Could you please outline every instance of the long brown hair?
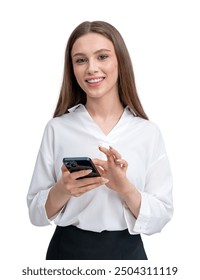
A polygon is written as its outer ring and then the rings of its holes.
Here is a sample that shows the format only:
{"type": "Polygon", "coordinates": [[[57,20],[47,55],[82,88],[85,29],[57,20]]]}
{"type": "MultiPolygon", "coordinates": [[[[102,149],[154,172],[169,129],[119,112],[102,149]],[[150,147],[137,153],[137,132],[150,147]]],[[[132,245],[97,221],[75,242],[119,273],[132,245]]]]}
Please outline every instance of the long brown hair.
{"type": "Polygon", "coordinates": [[[80,37],[84,35],[92,32],[100,34],[104,36],[110,40],[113,44],[118,62],[118,74],[119,72],[118,82],[119,94],[121,102],[124,107],[128,105],[133,109],[137,116],[139,116],[145,119],[149,119],[148,118],[144,111],[141,103],[138,96],[136,88],[134,74],[131,59],[124,41],[122,37],[116,28],[110,24],[106,22],[102,21],[92,21],[94,22],[85,21],[76,27],[70,36],[66,47],[65,56],[64,71],[62,84],[56,108],[54,113],[54,117],[60,116],[67,112],[68,109],[80,103],[84,105],[86,104],[86,96],[85,92],[81,89],[76,80],[73,69],[71,54],[72,48],[76,40],[80,37]]]}

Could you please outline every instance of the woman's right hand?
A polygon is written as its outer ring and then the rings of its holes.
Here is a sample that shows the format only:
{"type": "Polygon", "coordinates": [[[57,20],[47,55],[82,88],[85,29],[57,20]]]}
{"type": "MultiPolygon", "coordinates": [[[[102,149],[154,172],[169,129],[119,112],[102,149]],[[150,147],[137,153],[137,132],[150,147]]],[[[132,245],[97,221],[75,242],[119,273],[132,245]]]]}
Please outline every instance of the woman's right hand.
{"type": "Polygon", "coordinates": [[[46,211],[48,218],[52,217],[62,209],[62,208],[68,201],[72,196],[74,197],[78,197],[89,191],[98,187],[103,184],[107,184],[109,180],[105,178],[101,177],[94,177],[78,179],[79,178],[84,176],[90,173],[92,171],[88,170],[83,170],[71,173],[69,172],[67,168],[63,165],[61,169],[62,173],[62,175],[60,179],[51,189],[48,196],[45,206],[46,211]]]}
{"type": "Polygon", "coordinates": [[[59,188],[68,195],[71,196],[78,197],[87,192],[100,186],[100,185],[108,183],[109,180],[103,177],[94,177],[78,179],[79,178],[87,175],[93,170],[84,170],[78,171],[71,173],[69,171],[63,163],[61,170],[62,174],[60,181],[58,185],[59,188]]]}

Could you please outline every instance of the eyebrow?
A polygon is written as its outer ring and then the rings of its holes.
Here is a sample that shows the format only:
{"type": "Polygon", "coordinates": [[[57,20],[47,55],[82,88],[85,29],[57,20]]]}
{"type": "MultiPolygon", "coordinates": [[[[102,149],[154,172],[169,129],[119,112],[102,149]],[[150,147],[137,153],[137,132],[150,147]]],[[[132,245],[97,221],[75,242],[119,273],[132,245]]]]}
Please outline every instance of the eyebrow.
{"type": "MultiPolygon", "coordinates": [[[[111,50],[107,49],[100,49],[96,51],[95,50],[94,54],[97,54],[104,51],[105,52],[106,51],[107,52],[111,52],[111,50]]],[[[73,56],[73,57],[78,56],[82,56],[86,54],[84,53],[75,53],[73,56]]]]}

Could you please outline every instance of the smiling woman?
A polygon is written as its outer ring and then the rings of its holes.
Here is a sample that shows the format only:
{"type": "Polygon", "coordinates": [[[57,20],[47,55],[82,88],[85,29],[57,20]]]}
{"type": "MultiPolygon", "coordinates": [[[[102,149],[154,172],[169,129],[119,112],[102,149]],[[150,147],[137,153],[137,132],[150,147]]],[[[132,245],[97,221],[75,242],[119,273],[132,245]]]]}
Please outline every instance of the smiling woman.
{"type": "Polygon", "coordinates": [[[116,99],[119,99],[118,88],[118,64],[116,55],[114,47],[111,41],[102,35],[95,33],[89,33],[84,35],[77,39],[73,46],[72,51],[72,59],[74,73],[77,81],[79,85],[84,91],[87,95],[87,103],[93,101],[89,99],[97,98],[101,98],[101,102],[109,103],[116,99]]]}
{"type": "MultiPolygon", "coordinates": [[[[128,105],[132,108],[137,115],[143,118],[148,119],[148,118],[144,111],[138,96],[136,88],[132,64],[127,48],[123,39],[121,35],[115,27],[110,24],[106,22],[100,21],[95,21],[93,22],[84,22],[77,26],[70,36],[67,45],[65,55],[65,62],[63,80],[60,95],[55,112],[54,113],[54,117],[59,116],[67,112],[68,109],[75,105],[81,103],[85,105],[86,103],[86,94],[76,81],[76,77],[73,68],[74,62],[72,56],[72,50],[77,40],[81,39],[81,37],[93,34],[94,35],[100,35],[109,41],[109,46],[113,49],[114,47],[114,54],[116,55],[118,66],[118,88],[120,100],[124,107],[128,105]]],[[[84,52],[85,44],[80,52],[83,56],[79,62],[84,63],[87,59],[84,52]]],[[[108,53],[103,53],[103,57],[110,55],[110,50],[108,47],[108,53]]],[[[97,45],[96,51],[101,51],[101,47],[97,45]]],[[[102,60],[102,55],[98,57],[102,60]]],[[[90,42],[90,43],[95,44],[95,42],[90,42]]]]}
{"type": "Polygon", "coordinates": [[[72,33],[68,41],[65,57],[64,75],[59,98],[54,114],[54,118],[48,122],[45,130],[27,197],[30,217],[31,222],[38,226],[50,225],[53,220],[57,226],[49,246],[46,259],[128,259],[143,260],[147,259],[140,234],[149,235],[160,231],[171,218],[173,213],[172,192],[172,177],[163,139],[159,128],[147,118],[137,94],[131,60],[124,42],[118,31],[108,23],[99,21],[81,23],[72,33]],[[101,176],[97,177],[81,178],[91,172],[87,170],[71,172],[62,163],[63,157],[91,157],[101,176]]]}

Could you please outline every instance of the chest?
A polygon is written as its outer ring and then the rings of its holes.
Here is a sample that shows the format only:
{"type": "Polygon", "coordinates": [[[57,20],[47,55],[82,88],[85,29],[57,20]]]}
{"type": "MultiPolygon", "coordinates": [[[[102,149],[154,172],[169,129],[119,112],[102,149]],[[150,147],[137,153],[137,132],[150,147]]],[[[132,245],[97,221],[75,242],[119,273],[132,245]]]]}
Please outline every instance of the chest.
{"type": "Polygon", "coordinates": [[[117,150],[128,163],[127,175],[130,180],[141,189],[142,189],[145,183],[145,177],[150,155],[150,151],[147,139],[141,138],[141,135],[138,133],[125,126],[121,129],[116,129],[107,135],[107,136],[95,127],[73,126],[68,125],[64,127],[59,133],[55,133],[54,146],[54,157],[57,177],[61,176],[60,175],[60,171],[63,157],[83,157],[98,158],[106,161],[105,155],[99,151],[98,147],[99,145],[107,147],[112,146],[117,150]]]}

